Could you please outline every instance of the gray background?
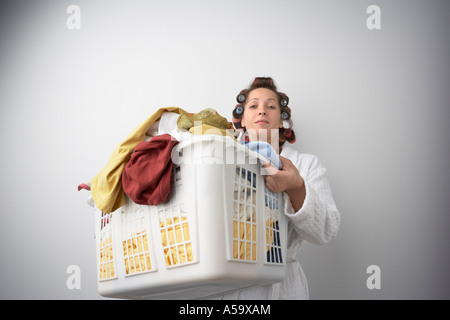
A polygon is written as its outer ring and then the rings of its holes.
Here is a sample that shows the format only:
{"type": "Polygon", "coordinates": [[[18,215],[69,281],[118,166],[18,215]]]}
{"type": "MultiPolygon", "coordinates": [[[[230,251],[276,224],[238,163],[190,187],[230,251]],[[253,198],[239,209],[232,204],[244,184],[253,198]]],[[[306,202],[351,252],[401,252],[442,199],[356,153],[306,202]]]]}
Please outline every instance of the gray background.
{"type": "Polygon", "coordinates": [[[448,206],[449,192],[448,147],[449,125],[449,1],[330,1],[76,1],[2,1],[0,7],[0,118],[1,146],[0,299],[97,299],[93,212],[86,202],[89,193],[77,190],[77,184],[90,180],[106,163],[112,150],[130,131],[161,106],[178,106],[194,113],[211,106],[230,120],[236,94],[257,76],[272,76],[281,90],[289,95],[298,139],[294,147],[301,152],[316,154],[327,168],[335,199],[343,218],[338,237],[325,246],[304,245],[299,256],[308,279],[311,299],[449,299],[450,295],[448,271],[449,260],[448,206]],[[366,267],[377,264],[381,269],[381,290],[369,290],[366,286],[366,267]],[[381,30],[368,30],[366,8],[372,3],[381,7],[381,30]],[[77,4],[81,9],[81,31],[66,28],[67,6],[77,4]],[[66,267],[77,264],[81,270],[81,290],[68,290],[66,267]]]}

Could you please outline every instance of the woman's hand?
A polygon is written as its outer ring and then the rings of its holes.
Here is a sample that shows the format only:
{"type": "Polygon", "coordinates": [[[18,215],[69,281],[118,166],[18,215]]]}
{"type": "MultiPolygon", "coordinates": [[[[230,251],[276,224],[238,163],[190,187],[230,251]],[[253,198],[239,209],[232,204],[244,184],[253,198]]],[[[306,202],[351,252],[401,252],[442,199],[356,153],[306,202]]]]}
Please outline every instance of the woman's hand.
{"type": "Polygon", "coordinates": [[[266,176],[266,187],[271,191],[275,193],[279,193],[284,191],[288,194],[295,212],[299,211],[303,204],[304,200],[306,196],[306,192],[303,179],[300,175],[297,169],[290,160],[282,156],[279,156],[283,168],[280,170],[276,170],[274,174],[273,171],[269,170],[270,175],[266,176]]]}

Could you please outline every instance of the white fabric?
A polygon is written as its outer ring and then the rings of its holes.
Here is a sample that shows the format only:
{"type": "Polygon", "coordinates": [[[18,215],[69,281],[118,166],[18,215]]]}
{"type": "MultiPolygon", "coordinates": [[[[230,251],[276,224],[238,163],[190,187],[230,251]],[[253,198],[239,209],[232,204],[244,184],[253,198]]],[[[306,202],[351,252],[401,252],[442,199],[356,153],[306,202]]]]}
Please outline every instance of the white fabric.
{"type": "Polygon", "coordinates": [[[309,154],[303,154],[287,146],[283,146],[281,155],[291,160],[304,180],[306,189],[306,197],[302,207],[298,212],[294,212],[289,197],[285,192],[285,213],[288,218],[287,269],[287,275],[283,282],[271,285],[253,287],[235,291],[221,296],[214,297],[213,299],[235,300],[240,299],[258,300],[279,299],[309,299],[308,286],[305,275],[297,259],[297,254],[305,241],[316,244],[325,244],[337,235],[341,218],[334,201],[329,183],[325,175],[326,169],[320,162],[316,156],[309,154]]]}
{"type": "Polygon", "coordinates": [[[168,133],[170,134],[173,130],[177,128],[177,120],[180,115],[180,114],[173,112],[164,112],[161,116],[161,117],[158,130],[158,135],[160,135],[168,133]]]}
{"type": "Polygon", "coordinates": [[[173,137],[178,141],[181,142],[194,136],[193,134],[187,131],[183,130],[178,130],[177,125],[177,120],[180,114],[173,112],[165,112],[161,114],[160,120],[157,121],[147,130],[145,139],[144,140],[145,142],[150,141],[152,137],[159,135],[165,134],[169,134],[173,137]]]}

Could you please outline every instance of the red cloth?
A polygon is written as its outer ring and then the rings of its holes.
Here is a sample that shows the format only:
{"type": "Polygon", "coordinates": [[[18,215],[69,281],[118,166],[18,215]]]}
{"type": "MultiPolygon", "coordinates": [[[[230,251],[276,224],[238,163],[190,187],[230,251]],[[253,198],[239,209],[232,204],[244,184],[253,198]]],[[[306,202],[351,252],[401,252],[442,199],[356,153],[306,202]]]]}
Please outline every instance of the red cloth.
{"type": "Polygon", "coordinates": [[[180,143],[169,134],[164,134],[153,137],[149,142],[140,142],[136,147],[132,154],[130,159],[125,166],[122,173],[122,184],[124,191],[132,201],[138,204],[145,205],[156,205],[165,202],[170,192],[170,180],[173,163],[171,159],[171,152],[174,146],[180,143]]]}
{"type": "Polygon", "coordinates": [[[78,187],[78,191],[82,190],[83,189],[90,191],[90,186],[84,183],[80,184],[78,187]]]}

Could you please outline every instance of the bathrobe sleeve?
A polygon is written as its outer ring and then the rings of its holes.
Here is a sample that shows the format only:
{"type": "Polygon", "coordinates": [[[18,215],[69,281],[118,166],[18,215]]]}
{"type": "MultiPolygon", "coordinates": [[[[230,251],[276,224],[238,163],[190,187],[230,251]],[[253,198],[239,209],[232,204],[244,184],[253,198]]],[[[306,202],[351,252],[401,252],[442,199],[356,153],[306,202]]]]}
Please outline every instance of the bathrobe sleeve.
{"type": "Polygon", "coordinates": [[[316,156],[309,154],[302,154],[290,148],[280,154],[291,160],[298,170],[304,180],[306,191],[306,197],[302,206],[299,211],[295,212],[292,206],[289,196],[284,192],[285,202],[285,214],[290,218],[299,237],[311,243],[320,244],[325,244],[337,235],[341,217],[333,198],[329,182],[326,176],[326,169],[320,162],[316,156]]]}

